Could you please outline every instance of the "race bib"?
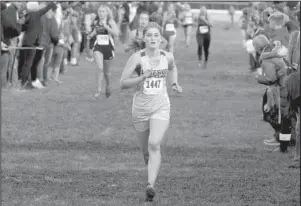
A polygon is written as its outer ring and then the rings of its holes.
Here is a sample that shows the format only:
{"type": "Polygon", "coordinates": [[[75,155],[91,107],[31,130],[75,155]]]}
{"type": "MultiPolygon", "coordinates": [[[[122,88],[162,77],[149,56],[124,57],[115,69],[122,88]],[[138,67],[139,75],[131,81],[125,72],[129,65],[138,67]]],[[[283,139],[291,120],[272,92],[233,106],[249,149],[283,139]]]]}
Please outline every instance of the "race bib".
{"type": "Polygon", "coordinates": [[[97,44],[100,45],[109,45],[109,36],[107,35],[97,35],[97,44]]]}
{"type": "Polygon", "coordinates": [[[279,140],[282,141],[290,141],[291,139],[291,134],[281,134],[280,132],[279,136],[279,140]]]}
{"type": "Polygon", "coordinates": [[[144,82],[144,93],[147,94],[157,94],[161,92],[163,88],[163,78],[157,78],[151,77],[153,78],[147,78],[144,82]]]}
{"type": "Polygon", "coordinates": [[[192,24],[193,22],[193,21],[192,17],[186,17],[186,24],[192,24]]]}
{"type": "Polygon", "coordinates": [[[175,29],[174,24],[167,24],[166,27],[166,31],[174,31],[175,29]]]}
{"type": "Polygon", "coordinates": [[[204,34],[209,32],[208,26],[200,26],[199,29],[200,33],[203,34],[204,34]]]}

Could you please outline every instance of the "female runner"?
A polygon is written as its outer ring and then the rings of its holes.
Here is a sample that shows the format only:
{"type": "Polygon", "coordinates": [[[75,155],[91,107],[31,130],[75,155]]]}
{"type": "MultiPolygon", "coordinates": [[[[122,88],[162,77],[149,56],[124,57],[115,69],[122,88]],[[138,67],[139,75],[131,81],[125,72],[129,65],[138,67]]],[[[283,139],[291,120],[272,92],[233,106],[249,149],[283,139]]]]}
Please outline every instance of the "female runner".
{"type": "Polygon", "coordinates": [[[175,22],[176,20],[177,22],[175,9],[173,3],[169,3],[167,11],[166,10],[163,14],[163,23],[162,21],[163,29],[163,36],[167,41],[166,50],[172,53],[174,52],[174,45],[176,37],[176,33],[175,22]]]}
{"type": "Polygon", "coordinates": [[[189,47],[191,39],[191,33],[193,22],[193,13],[192,13],[190,5],[187,3],[183,6],[184,8],[184,10],[182,14],[181,12],[180,19],[182,21],[182,25],[184,29],[184,31],[186,47],[189,47]]]}
{"type": "Polygon", "coordinates": [[[172,89],[182,93],[182,89],[178,83],[178,74],[174,59],[173,54],[159,49],[162,38],[161,28],[158,24],[151,22],[145,27],[143,32],[145,45],[145,48],[133,54],[128,61],[123,71],[120,83],[122,89],[126,89],[136,87],[136,92],[133,99],[132,112],[132,117],[135,130],[136,128],[139,145],[143,154],[145,163],[148,165],[148,182],[146,190],[146,201],[152,201],[155,195],[154,185],[157,177],[161,161],[160,145],[169,125],[170,119],[170,103],[166,85],[167,72],[171,72],[172,89]],[[138,77],[132,77],[133,73],[137,73],[138,77]]]}
{"type": "Polygon", "coordinates": [[[203,5],[200,9],[200,11],[199,15],[197,19],[197,28],[196,37],[198,45],[198,51],[199,67],[201,67],[202,57],[202,50],[204,49],[205,56],[205,60],[203,66],[204,70],[207,66],[207,63],[209,54],[209,50],[211,38],[211,33],[210,35],[211,29],[211,24],[208,18],[208,16],[206,8],[203,5]]]}
{"type": "Polygon", "coordinates": [[[111,94],[111,90],[110,83],[109,72],[111,65],[111,61],[114,57],[114,43],[113,36],[118,37],[119,34],[117,26],[112,16],[112,11],[108,7],[104,5],[100,5],[98,9],[98,16],[95,21],[94,29],[88,36],[88,41],[96,35],[96,40],[94,46],[93,52],[95,61],[97,65],[97,73],[96,77],[97,89],[95,97],[99,97],[102,90],[102,72],[106,82],[106,94],[107,99],[111,94]]]}

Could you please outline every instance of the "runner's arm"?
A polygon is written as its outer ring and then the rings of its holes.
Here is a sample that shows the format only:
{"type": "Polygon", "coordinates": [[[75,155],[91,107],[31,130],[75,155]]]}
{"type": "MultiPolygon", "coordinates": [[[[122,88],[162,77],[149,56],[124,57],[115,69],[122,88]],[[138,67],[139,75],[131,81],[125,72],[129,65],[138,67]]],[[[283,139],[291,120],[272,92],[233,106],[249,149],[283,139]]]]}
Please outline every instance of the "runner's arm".
{"type": "Polygon", "coordinates": [[[172,53],[167,53],[168,61],[169,61],[168,68],[172,73],[171,78],[171,82],[172,86],[174,84],[178,85],[178,71],[176,66],[174,57],[172,53]]]}
{"type": "Polygon", "coordinates": [[[118,35],[119,37],[119,31],[117,25],[115,21],[111,20],[109,23],[111,27],[109,27],[105,28],[109,31],[108,32],[117,37],[118,35]]]}
{"type": "Polygon", "coordinates": [[[137,77],[132,77],[133,72],[134,72],[137,65],[139,64],[140,54],[141,53],[137,52],[130,57],[124,69],[121,77],[120,84],[121,89],[128,89],[133,87],[137,85],[146,79],[146,77],[145,75],[141,75],[137,77]]]}

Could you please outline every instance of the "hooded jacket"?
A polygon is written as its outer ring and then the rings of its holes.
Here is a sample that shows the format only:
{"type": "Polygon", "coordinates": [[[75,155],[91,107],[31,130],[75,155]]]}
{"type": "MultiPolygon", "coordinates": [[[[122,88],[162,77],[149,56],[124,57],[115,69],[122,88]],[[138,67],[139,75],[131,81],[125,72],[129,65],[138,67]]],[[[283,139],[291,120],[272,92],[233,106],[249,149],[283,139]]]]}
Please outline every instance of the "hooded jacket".
{"type": "Polygon", "coordinates": [[[289,104],[287,100],[287,91],[285,85],[285,83],[287,75],[287,67],[283,59],[286,55],[281,55],[281,45],[280,43],[276,44],[268,44],[263,50],[260,57],[261,64],[263,72],[264,75],[260,75],[258,78],[258,83],[261,84],[273,87],[279,87],[280,99],[280,104],[281,114],[285,116],[288,115],[288,108],[289,104]]]}

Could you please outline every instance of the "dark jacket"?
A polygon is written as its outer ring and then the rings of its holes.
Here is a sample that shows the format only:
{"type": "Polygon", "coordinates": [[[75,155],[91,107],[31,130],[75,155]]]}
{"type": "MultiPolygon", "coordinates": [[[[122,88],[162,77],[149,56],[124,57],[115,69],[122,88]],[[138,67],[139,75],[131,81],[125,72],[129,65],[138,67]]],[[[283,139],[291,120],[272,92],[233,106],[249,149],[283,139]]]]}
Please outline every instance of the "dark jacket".
{"type": "Polygon", "coordinates": [[[17,8],[12,4],[4,11],[1,12],[1,18],[3,30],[4,40],[4,41],[8,46],[10,43],[9,39],[19,36],[22,30],[22,25],[18,23],[17,22],[17,8]]]}
{"type": "Polygon", "coordinates": [[[39,40],[39,45],[44,47],[48,47],[52,42],[55,46],[57,44],[58,40],[58,26],[56,21],[54,18],[50,19],[49,19],[44,16],[42,16],[41,21],[43,26],[42,31],[42,33],[39,40]]]}
{"type": "Polygon", "coordinates": [[[23,45],[26,46],[33,46],[38,45],[40,36],[42,34],[43,26],[41,22],[41,17],[51,9],[54,10],[56,9],[56,5],[52,2],[51,2],[44,8],[34,12],[31,12],[26,15],[25,30],[24,36],[23,39],[23,45]]]}

